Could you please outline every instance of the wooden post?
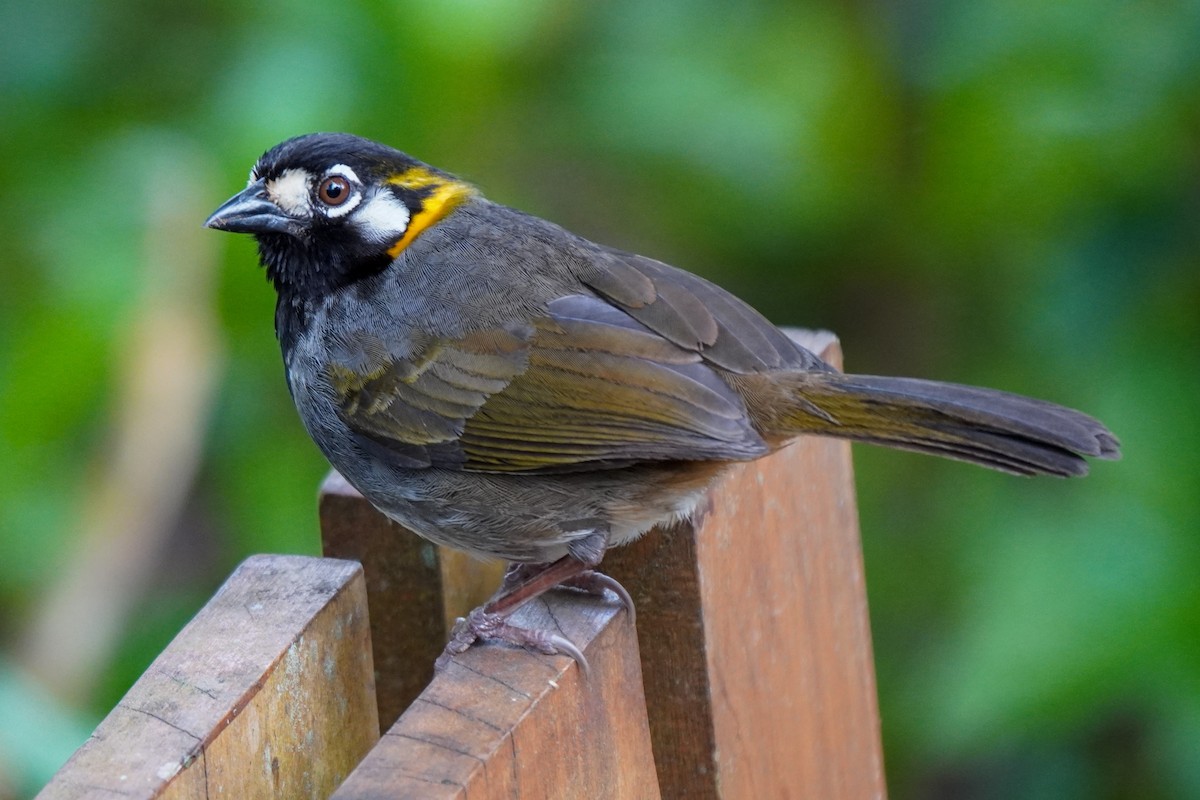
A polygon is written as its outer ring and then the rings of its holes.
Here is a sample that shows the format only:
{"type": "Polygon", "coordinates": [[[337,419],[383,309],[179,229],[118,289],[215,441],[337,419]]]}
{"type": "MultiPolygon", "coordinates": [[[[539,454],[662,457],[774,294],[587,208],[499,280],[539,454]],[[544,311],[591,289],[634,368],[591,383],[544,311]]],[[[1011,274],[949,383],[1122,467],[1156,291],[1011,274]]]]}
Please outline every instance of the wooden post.
{"type": "Polygon", "coordinates": [[[286,556],[254,556],[242,564],[204,608],[170,644],[38,797],[44,800],[72,798],[177,798],[326,797],[344,779],[378,739],[365,589],[360,566],[349,562],[286,556]]]}
{"type": "MultiPolygon", "coordinates": [[[[734,468],[712,487],[703,511],[691,522],[655,532],[605,555],[604,570],[627,587],[635,600],[652,738],[664,798],[751,798],[766,797],[877,798],[886,794],[866,596],[849,443],[809,436],[768,458],[734,468]]],[[[829,334],[801,342],[837,366],[842,361],[836,340],[829,334]]]]}
{"type": "Polygon", "coordinates": [[[482,562],[431,544],[380,514],[335,471],[329,474],[321,488],[319,504],[323,550],[327,557],[360,561],[363,566],[369,602],[380,732],[388,729],[433,677],[433,662],[442,651],[455,618],[483,603],[501,582],[503,562],[482,562]]]}

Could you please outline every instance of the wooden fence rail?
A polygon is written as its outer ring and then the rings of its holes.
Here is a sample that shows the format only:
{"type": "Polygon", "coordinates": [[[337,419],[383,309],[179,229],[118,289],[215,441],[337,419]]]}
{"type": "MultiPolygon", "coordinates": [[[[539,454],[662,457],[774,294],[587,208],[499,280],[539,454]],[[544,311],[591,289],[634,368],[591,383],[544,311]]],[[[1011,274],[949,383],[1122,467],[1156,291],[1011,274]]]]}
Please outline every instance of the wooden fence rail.
{"type": "MultiPolygon", "coordinates": [[[[638,611],[637,631],[617,604],[572,592],[554,592],[518,611],[522,625],[556,625],[585,652],[594,669],[586,679],[567,656],[547,657],[501,646],[475,646],[435,677],[431,667],[455,618],[486,598],[499,580],[498,565],[480,564],[426,543],[378,514],[334,473],[322,488],[320,503],[324,559],[266,556],[249,559],[173,642],[39,797],[124,797],[551,798],[877,798],[885,795],[864,580],[848,444],[813,438],[730,472],[713,487],[695,521],[656,531],[607,555],[603,568],[631,591],[638,611]]],[[[837,364],[841,355],[832,336],[809,333],[803,343],[837,364]]]]}

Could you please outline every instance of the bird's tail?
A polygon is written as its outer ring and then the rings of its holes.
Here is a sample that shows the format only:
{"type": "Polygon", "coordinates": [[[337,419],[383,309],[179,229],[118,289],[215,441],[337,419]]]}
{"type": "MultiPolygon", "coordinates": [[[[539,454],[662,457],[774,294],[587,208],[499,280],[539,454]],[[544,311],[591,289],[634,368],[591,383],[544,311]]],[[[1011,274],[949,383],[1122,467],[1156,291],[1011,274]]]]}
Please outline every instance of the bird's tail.
{"type": "Polygon", "coordinates": [[[934,454],[1017,474],[1086,475],[1088,468],[1085,456],[1107,459],[1120,458],[1119,441],[1100,421],[1077,411],[1055,404],[997,390],[917,379],[854,375],[831,372],[803,372],[783,380],[792,402],[774,406],[787,409],[772,415],[771,432],[783,434],[813,433],[934,454]]]}

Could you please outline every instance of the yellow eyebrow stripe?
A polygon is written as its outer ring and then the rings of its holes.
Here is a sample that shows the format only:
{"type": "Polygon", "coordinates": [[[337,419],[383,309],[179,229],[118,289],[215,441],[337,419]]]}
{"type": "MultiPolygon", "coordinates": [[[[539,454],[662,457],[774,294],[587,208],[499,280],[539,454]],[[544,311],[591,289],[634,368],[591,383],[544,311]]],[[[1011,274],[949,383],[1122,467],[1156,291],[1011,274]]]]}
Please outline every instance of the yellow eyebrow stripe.
{"type": "Polygon", "coordinates": [[[424,230],[439,221],[452,211],[456,206],[476,193],[474,186],[440,175],[435,174],[423,168],[417,167],[390,178],[386,182],[411,190],[430,189],[429,194],[422,199],[422,209],[413,215],[403,236],[387,250],[388,255],[395,259],[424,230]]]}

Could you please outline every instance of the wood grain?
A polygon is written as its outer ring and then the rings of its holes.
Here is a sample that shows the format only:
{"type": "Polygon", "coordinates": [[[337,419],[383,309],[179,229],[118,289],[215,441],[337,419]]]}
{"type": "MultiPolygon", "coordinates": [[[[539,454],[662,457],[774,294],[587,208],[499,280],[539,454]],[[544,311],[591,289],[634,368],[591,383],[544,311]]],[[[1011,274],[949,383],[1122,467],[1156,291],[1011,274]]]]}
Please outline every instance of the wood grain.
{"type": "Polygon", "coordinates": [[[286,556],[258,556],[248,559],[164,651],[38,797],[47,800],[71,798],[186,798],[327,797],[372,746],[378,735],[365,589],[360,566],[351,562],[286,556]]]}
{"type": "Polygon", "coordinates": [[[484,603],[502,580],[504,563],[478,561],[462,553],[435,546],[375,510],[338,472],[332,471],[321,486],[319,505],[323,552],[326,557],[359,561],[364,567],[375,666],[378,716],[382,731],[387,730],[432,679],[434,659],[441,653],[455,619],[484,603]]]}
{"type": "Polygon", "coordinates": [[[367,594],[375,670],[377,713],[381,732],[389,726],[431,680],[433,662],[444,646],[446,633],[440,571],[435,547],[380,514],[336,472],[332,471],[320,489],[319,509],[323,551],[325,557],[358,561],[363,567],[367,594]]]}
{"type": "Polygon", "coordinates": [[[546,656],[495,644],[477,645],[458,657],[423,692],[333,796],[342,800],[397,798],[488,800],[492,798],[617,798],[659,798],[643,692],[636,636],[627,614],[614,602],[562,590],[549,593],[516,612],[514,622],[529,627],[556,627],[582,649],[592,665],[586,680],[572,660],[564,656],[546,656]]]}
{"type": "MultiPolygon", "coordinates": [[[[704,508],[694,521],[657,532],[607,554],[604,569],[630,589],[636,605],[649,716],[662,792],[668,798],[749,798],[770,797],[873,798],[885,795],[875,683],[849,444],[828,439],[804,438],[772,456],[730,469],[711,489],[704,508]]],[[[840,351],[831,334],[804,342],[827,360],[840,364],[840,351]]]]}

